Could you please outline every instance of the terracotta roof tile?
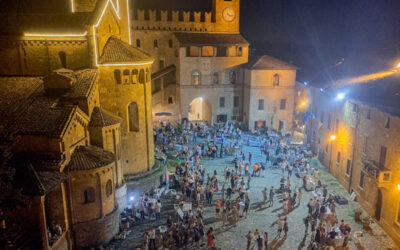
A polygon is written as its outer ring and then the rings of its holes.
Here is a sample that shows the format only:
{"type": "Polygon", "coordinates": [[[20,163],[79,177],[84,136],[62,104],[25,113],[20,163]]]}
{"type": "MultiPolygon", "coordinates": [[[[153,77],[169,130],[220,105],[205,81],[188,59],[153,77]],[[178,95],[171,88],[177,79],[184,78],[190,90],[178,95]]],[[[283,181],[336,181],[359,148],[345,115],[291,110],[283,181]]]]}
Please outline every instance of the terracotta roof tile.
{"type": "Polygon", "coordinates": [[[66,171],[73,171],[88,170],[103,167],[109,165],[115,161],[115,157],[113,153],[104,150],[98,147],[92,146],[78,146],[75,150],[71,156],[71,160],[66,167],[66,171]]]}
{"type": "Polygon", "coordinates": [[[32,93],[42,85],[42,79],[39,77],[0,77],[0,118],[0,124],[4,124],[8,119],[9,116],[13,114],[14,111],[18,109],[32,93]]]}
{"type": "Polygon", "coordinates": [[[246,68],[256,70],[298,70],[295,66],[273,57],[265,55],[264,55],[260,57],[259,57],[254,60],[252,60],[244,66],[246,68]]]}
{"type": "Polygon", "coordinates": [[[68,98],[73,98],[88,97],[89,93],[93,86],[95,81],[97,78],[97,70],[95,69],[86,69],[84,70],[76,71],[75,74],[75,81],[72,86],[71,90],[66,94],[64,96],[68,98]]]}
{"type": "Polygon", "coordinates": [[[118,124],[121,122],[121,119],[105,111],[98,107],[95,107],[93,110],[90,121],[89,126],[94,127],[104,127],[113,125],[118,124]]]}
{"type": "Polygon", "coordinates": [[[150,55],[136,48],[135,48],[113,36],[111,36],[106,43],[104,47],[103,52],[99,59],[99,64],[108,64],[129,63],[148,63],[153,61],[150,55]]]}

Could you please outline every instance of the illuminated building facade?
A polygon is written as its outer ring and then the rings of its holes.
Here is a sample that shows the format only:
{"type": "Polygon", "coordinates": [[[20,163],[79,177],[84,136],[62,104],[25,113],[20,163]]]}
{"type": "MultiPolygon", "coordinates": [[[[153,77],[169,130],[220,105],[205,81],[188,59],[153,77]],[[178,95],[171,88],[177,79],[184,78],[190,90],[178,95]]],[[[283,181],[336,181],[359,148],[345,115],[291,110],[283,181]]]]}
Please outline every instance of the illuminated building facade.
{"type": "MultiPolygon", "coordinates": [[[[196,11],[163,10],[154,5],[152,9],[143,10],[139,9],[133,9],[131,25],[132,45],[146,51],[155,59],[152,76],[153,104],[153,121],[161,119],[173,121],[187,120],[192,121],[202,120],[211,123],[230,121],[247,121],[250,129],[254,128],[255,121],[259,121],[270,128],[279,129],[279,119],[286,122],[286,128],[290,129],[292,124],[295,71],[284,70],[287,64],[271,57],[263,57],[275,62],[275,66],[268,69],[270,73],[280,74],[282,81],[288,81],[286,86],[267,88],[252,87],[244,75],[257,74],[246,68],[246,64],[249,60],[249,43],[241,36],[239,28],[240,0],[227,1],[223,0],[214,0],[208,11],[196,11]],[[245,102],[252,101],[252,106],[257,104],[258,100],[249,98],[250,88],[252,93],[265,94],[266,102],[271,102],[271,110],[266,110],[268,114],[254,113],[245,102]],[[273,104],[281,99],[287,99],[287,115],[277,118],[271,125],[271,119],[269,115],[273,113],[273,104]],[[277,60],[279,66],[286,65],[282,70],[276,67],[277,60]]],[[[272,85],[273,78],[263,74],[259,80],[268,85],[272,85]]]]}
{"type": "Polygon", "coordinates": [[[309,87],[307,91],[308,97],[307,102],[308,110],[310,114],[306,125],[307,141],[321,162],[329,171],[343,186],[350,194],[354,192],[357,201],[376,222],[399,244],[400,240],[400,187],[400,172],[398,167],[400,163],[399,143],[400,139],[400,134],[399,87],[396,77],[387,78],[357,85],[343,87],[340,91],[325,90],[318,87],[309,87]]]}
{"type": "Polygon", "coordinates": [[[97,68],[100,78],[100,100],[102,107],[117,116],[121,117],[124,121],[121,125],[123,130],[121,139],[123,144],[121,157],[124,174],[132,174],[148,170],[154,165],[152,134],[151,103],[151,93],[150,76],[153,59],[147,54],[140,50],[130,46],[129,11],[129,1],[125,0],[69,0],[57,1],[50,0],[46,1],[20,1],[9,4],[2,9],[8,12],[0,14],[4,20],[1,31],[2,35],[0,39],[1,46],[0,55],[3,59],[0,63],[0,75],[7,76],[43,76],[56,69],[65,68],[74,70],[85,68],[97,68]]]}

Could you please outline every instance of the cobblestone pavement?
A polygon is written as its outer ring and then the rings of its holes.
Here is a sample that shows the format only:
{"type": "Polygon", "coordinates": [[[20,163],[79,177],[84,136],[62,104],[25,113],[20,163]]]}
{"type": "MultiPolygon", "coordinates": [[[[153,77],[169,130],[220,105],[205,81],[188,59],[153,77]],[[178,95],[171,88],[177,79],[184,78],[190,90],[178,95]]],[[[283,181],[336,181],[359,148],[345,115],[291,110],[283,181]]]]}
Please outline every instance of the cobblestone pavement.
{"type": "MultiPolygon", "coordinates": [[[[310,241],[310,234],[304,235],[304,224],[302,220],[307,214],[307,209],[306,204],[313,194],[303,191],[303,197],[300,206],[295,208],[287,217],[289,228],[288,236],[286,239],[280,238],[275,238],[277,233],[276,224],[279,213],[281,213],[281,204],[278,200],[278,196],[272,207],[260,207],[259,204],[262,200],[262,196],[261,189],[265,187],[269,190],[271,186],[278,188],[280,179],[282,176],[281,170],[266,170],[265,178],[259,177],[252,178],[250,185],[249,195],[251,203],[250,210],[247,218],[243,218],[238,222],[236,226],[228,226],[222,229],[222,222],[215,219],[215,211],[213,206],[204,208],[204,219],[206,226],[206,231],[211,225],[215,230],[216,240],[215,240],[217,248],[225,250],[242,250],[246,249],[246,241],[245,236],[248,231],[253,231],[257,228],[260,233],[268,232],[269,236],[270,249],[307,249],[310,241]]],[[[134,249],[141,244],[141,239],[143,232],[160,225],[165,222],[168,214],[173,214],[173,207],[170,198],[163,198],[162,218],[161,222],[146,222],[132,228],[132,233],[124,240],[113,241],[106,249],[134,249]]],[[[368,250],[391,249],[399,249],[395,244],[383,231],[376,223],[371,223],[372,230],[365,232],[360,244],[353,238],[350,242],[350,249],[364,249],[368,250]]],[[[345,197],[349,200],[351,199],[345,190],[332,176],[328,174],[323,166],[315,159],[311,159],[311,167],[321,170],[321,180],[323,184],[327,184],[328,189],[328,193],[333,192],[345,197]]],[[[362,225],[354,221],[354,209],[360,206],[355,202],[349,201],[348,205],[337,205],[336,211],[340,222],[341,218],[352,227],[352,235],[354,231],[362,231],[362,225]]],[[[213,160],[203,160],[202,163],[210,174],[215,170],[217,170],[220,182],[220,187],[222,187],[223,177],[223,171],[225,166],[234,167],[227,162],[232,161],[232,157],[226,157],[213,160]]],[[[132,184],[128,185],[128,194],[139,194],[143,190],[159,183],[159,178],[160,172],[153,175],[137,181],[132,184]]],[[[244,150],[246,157],[249,151],[253,154],[252,162],[265,161],[258,148],[244,146],[244,150]]],[[[297,187],[302,186],[302,180],[297,178],[293,175],[290,182],[297,187]]],[[[214,196],[214,200],[220,198],[222,192],[217,192],[214,196]]]]}

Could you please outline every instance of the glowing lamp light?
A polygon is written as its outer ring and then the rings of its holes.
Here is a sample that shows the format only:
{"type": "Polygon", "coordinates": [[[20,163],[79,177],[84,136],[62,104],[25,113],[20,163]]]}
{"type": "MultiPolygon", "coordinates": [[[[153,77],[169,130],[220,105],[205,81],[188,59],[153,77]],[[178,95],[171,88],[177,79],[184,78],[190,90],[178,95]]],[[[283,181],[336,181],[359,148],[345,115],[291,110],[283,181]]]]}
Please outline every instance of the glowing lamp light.
{"type": "Polygon", "coordinates": [[[331,135],[330,138],[331,141],[333,141],[337,138],[336,137],[335,135],[331,135]]]}
{"type": "Polygon", "coordinates": [[[337,99],[340,100],[344,99],[345,95],[344,93],[340,93],[337,95],[337,99]]]}
{"type": "Polygon", "coordinates": [[[400,192],[400,184],[398,184],[398,189],[400,192]]]}
{"type": "Polygon", "coordinates": [[[306,104],[306,102],[302,102],[301,105],[302,106],[304,107],[306,104]]]}
{"type": "Polygon", "coordinates": [[[324,91],[323,88],[318,89],[322,92],[324,91]]]}
{"type": "Polygon", "coordinates": [[[203,98],[201,97],[198,99],[201,101],[203,101],[203,98]]]}
{"type": "Polygon", "coordinates": [[[130,201],[134,201],[134,196],[131,196],[130,199],[130,201]]]}
{"type": "Polygon", "coordinates": [[[398,63],[396,67],[397,68],[399,69],[400,67],[400,63],[398,63]]]}
{"type": "Polygon", "coordinates": [[[307,80],[306,82],[305,80],[304,85],[307,86],[308,84],[307,80]]]}

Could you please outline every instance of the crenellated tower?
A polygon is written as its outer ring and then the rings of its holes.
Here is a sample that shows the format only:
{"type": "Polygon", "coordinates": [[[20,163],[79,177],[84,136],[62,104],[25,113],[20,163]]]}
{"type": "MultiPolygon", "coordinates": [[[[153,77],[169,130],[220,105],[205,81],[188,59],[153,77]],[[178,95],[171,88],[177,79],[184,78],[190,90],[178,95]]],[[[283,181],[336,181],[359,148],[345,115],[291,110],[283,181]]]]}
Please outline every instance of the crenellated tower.
{"type": "Polygon", "coordinates": [[[215,32],[234,33],[239,33],[239,12],[240,0],[213,0],[213,20],[215,23],[215,32]]]}

